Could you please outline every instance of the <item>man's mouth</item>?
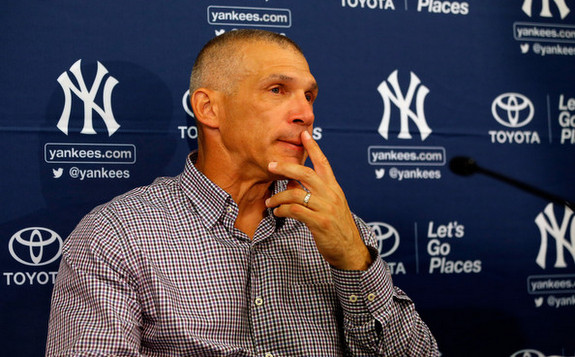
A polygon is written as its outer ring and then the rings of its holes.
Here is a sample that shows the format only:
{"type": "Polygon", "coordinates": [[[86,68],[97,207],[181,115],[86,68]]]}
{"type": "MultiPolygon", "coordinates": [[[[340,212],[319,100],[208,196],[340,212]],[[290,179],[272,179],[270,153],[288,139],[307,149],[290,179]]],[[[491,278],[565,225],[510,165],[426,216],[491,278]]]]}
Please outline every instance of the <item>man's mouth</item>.
{"type": "Polygon", "coordinates": [[[296,139],[280,139],[280,141],[296,146],[303,147],[302,141],[298,138],[296,139]]]}
{"type": "Polygon", "coordinates": [[[292,154],[300,155],[304,154],[305,150],[305,149],[302,142],[300,138],[282,138],[284,139],[279,139],[277,140],[281,143],[285,150],[292,152],[292,154]]]}

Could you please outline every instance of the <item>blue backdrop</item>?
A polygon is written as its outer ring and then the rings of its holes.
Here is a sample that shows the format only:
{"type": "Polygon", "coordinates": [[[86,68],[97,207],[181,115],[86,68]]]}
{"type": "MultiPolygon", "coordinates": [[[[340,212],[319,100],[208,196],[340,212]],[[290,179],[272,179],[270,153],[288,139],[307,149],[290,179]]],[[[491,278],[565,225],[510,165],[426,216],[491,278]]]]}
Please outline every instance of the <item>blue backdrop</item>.
{"type": "Polygon", "coordinates": [[[3,0],[0,6],[0,195],[0,276],[1,354],[9,356],[41,356],[44,352],[52,286],[57,273],[62,242],[89,209],[158,176],[179,174],[188,152],[196,146],[196,126],[186,101],[189,74],[197,51],[209,39],[232,29],[256,27],[286,34],[301,45],[320,86],[314,135],[330,160],[354,212],[370,223],[379,238],[382,257],[391,263],[395,282],[415,300],[417,307],[437,338],[442,356],[575,356],[575,220],[572,209],[554,204],[483,175],[461,177],[449,172],[448,163],[453,156],[470,155],[482,166],[529,183],[574,201],[575,195],[575,0],[450,1],[434,0],[319,0],[315,1],[255,0],[93,1],[3,0]]]}

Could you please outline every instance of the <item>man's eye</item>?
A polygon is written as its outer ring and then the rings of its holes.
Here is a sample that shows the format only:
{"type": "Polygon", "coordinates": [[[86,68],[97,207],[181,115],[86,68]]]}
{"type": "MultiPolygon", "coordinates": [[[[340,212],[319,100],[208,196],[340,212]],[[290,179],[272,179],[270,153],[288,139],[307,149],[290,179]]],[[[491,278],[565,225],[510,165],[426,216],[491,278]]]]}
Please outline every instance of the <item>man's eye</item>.
{"type": "Polygon", "coordinates": [[[306,94],[306,99],[308,102],[312,102],[313,98],[314,97],[310,94],[306,94]]]}
{"type": "Polygon", "coordinates": [[[279,94],[280,93],[280,89],[279,87],[275,87],[271,89],[271,92],[275,94],[279,94]]]}

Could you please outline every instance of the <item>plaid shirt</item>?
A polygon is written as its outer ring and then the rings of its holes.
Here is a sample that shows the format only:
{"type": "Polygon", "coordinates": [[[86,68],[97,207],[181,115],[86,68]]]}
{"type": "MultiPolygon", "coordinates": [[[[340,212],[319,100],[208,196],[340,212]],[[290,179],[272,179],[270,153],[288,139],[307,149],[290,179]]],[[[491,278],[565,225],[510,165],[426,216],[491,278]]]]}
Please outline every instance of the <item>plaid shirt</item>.
{"type": "MultiPolygon", "coordinates": [[[[435,340],[416,312],[410,299],[393,284],[384,262],[377,258],[367,271],[341,271],[330,266],[317,251],[312,236],[304,224],[292,219],[275,218],[271,212],[263,219],[252,240],[233,226],[239,210],[230,195],[210,181],[194,167],[192,154],[182,174],[174,178],[159,178],[149,186],[138,188],[99,207],[86,216],[66,241],[53,296],[46,356],[340,356],[344,355],[433,356],[438,354],[435,340]]],[[[371,249],[376,246],[372,233],[362,220],[356,219],[360,232],[371,249]]],[[[285,188],[286,182],[275,182],[274,193],[285,188]]]]}

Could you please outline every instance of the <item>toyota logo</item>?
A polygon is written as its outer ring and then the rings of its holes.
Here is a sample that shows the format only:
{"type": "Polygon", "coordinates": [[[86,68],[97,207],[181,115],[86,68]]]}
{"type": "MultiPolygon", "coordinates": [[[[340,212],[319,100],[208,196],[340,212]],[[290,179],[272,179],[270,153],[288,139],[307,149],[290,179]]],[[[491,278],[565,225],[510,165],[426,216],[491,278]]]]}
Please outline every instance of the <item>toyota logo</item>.
{"type": "Polygon", "coordinates": [[[23,264],[30,266],[41,266],[49,264],[57,260],[61,256],[63,242],[60,236],[55,232],[49,229],[40,227],[29,227],[21,230],[15,233],[11,238],[9,242],[9,249],[10,253],[15,260],[23,264]]]}
{"type": "Polygon", "coordinates": [[[507,127],[514,128],[522,127],[528,124],[532,119],[534,115],[534,107],[531,101],[525,96],[519,93],[505,93],[500,95],[493,101],[491,109],[493,117],[501,124],[507,127]]]}
{"type": "Polygon", "coordinates": [[[195,118],[192,107],[191,108],[190,97],[190,93],[188,88],[184,94],[182,98],[182,105],[184,110],[187,114],[193,118],[195,118]]]}
{"type": "Polygon", "coordinates": [[[538,351],[529,349],[525,349],[517,352],[510,356],[513,357],[546,357],[544,354],[538,351]]]}
{"type": "Polygon", "coordinates": [[[386,223],[380,222],[371,222],[367,224],[375,235],[378,245],[378,249],[380,253],[381,257],[386,257],[394,253],[397,249],[399,245],[400,239],[399,235],[395,228],[390,225],[386,223]]]}

